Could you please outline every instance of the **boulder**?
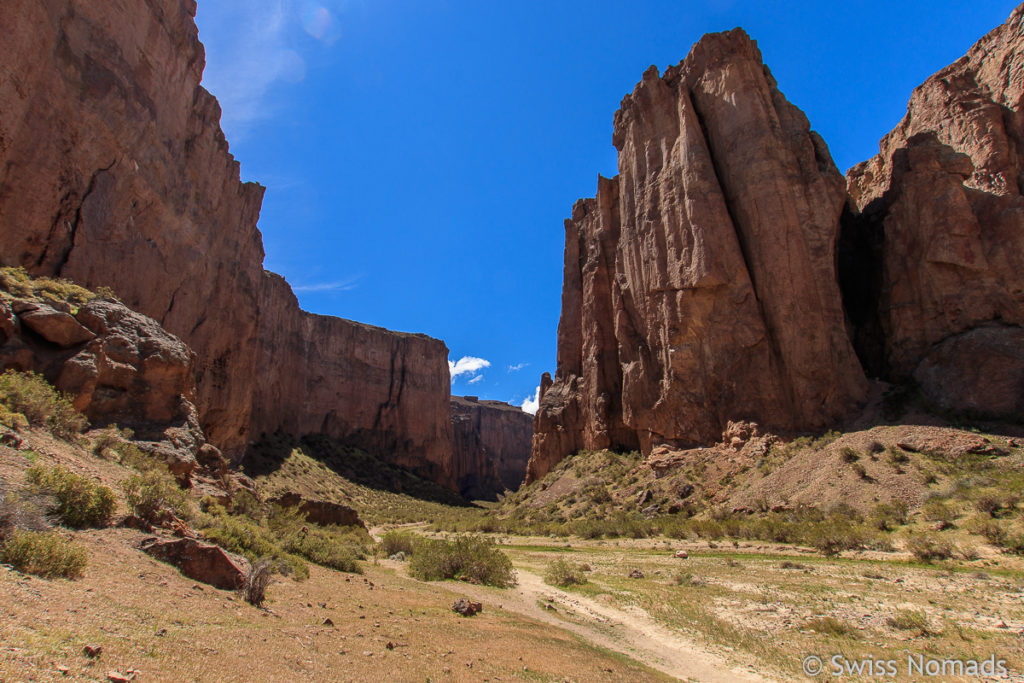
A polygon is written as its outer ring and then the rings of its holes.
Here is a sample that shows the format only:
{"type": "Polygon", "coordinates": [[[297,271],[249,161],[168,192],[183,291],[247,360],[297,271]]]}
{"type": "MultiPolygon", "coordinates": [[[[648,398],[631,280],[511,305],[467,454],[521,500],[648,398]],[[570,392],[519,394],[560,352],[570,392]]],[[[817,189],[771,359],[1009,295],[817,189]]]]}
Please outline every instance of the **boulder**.
{"type": "Polygon", "coordinates": [[[45,304],[29,304],[18,307],[18,318],[25,326],[48,341],[64,348],[69,348],[86,342],[94,338],[95,334],[78,322],[75,317],[45,304]]]}
{"type": "Polygon", "coordinates": [[[233,590],[243,586],[249,563],[244,559],[227,552],[218,546],[190,538],[166,539],[152,537],[141,540],[139,548],[156,559],[174,566],[184,575],[191,579],[205,583],[221,589],[233,590]]]}
{"type": "Polygon", "coordinates": [[[458,598],[452,606],[452,610],[464,616],[473,616],[482,611],[482,604],[479,602],[475,602],[465,598],[458,598]]]}

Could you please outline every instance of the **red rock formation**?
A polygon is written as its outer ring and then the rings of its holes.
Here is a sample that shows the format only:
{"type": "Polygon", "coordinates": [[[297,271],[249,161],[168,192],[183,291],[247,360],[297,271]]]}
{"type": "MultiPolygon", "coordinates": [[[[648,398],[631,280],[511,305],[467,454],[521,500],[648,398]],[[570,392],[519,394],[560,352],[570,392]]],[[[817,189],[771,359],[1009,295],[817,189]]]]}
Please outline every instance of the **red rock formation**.
{"type": "Polygon", "coordinates": [[[1024,163],[1020,155],[1024,145],[1024,5],[1002,25],[981,39],[964,57],[930,78],[913,92],[905,119],[880,142],[880,154],[850,169],[848,176],[851,209],[842,239],[850,255],[842,269],[859,351],[871,373],[895,380],[915,377],[931,401],[943,409],[1009,417],[1024,417],[1024,245],[1024,163]]]}
{"type": "Polygon", "coordinates": [[[194,22],[195,0],[112,3],[95,0],[11,0],[4,5],[5,28],[0,57],[0,258],[38,275],[59,275],[90,287],[109,286],[131,307],[152,317],[196,350],[197,403],[207,436],[236,461],[253,438],[278,429],[324,431],[399,464],[412,465],[444,482],[450,454],[447,352],[442,342],[302,313],[284,280],[262,270],[263,244],[256,226],[264,188],[239,181],[239,169],[219,128],[220,106],[200,84],[205,59],[194,22]]]}
{"type": "Polygon", "coordinates": [[[752,419],[772,430],[820,428],[846,415],[866,394],[866,381],[849,342],[835,271],[835,247],[845,196],[843,181],[821,139],[810,130],[806,117],[780,94],[754,43],[739,29],[703,37],[684,61],[659,76],[653,66],[616,113],[613,141],[619,152],[619,177],[599,180],[597,198],[578,201],[567,223],[562,316],[559,324],[557,373],[553,384],[543,383],[528,480],[539,478],[565,455],[580,448],[649,449],[656,444],[691,445],[716,441],[730,419],[752,419]]]}
{"type": "Polygon", "coordinates": [[[452,396],[450,405],[453,436],[452,457],[452,468],[459,491],[468,499],[492,499],[505,490],[516,490],[523,482],[530,453],[533,430],[533,418],[519,408],[500,401],[480,400],[473,396],[462,397],[452,396]]]}

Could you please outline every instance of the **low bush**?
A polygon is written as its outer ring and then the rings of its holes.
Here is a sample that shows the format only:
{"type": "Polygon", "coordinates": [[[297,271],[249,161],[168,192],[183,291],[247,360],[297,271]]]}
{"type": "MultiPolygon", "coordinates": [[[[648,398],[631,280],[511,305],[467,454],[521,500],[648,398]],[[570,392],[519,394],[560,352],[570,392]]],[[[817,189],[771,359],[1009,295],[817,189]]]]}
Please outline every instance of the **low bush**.
{"type": "Polygon", "coordinates": [[[392,530],[385,533],[381,538],[379,545],[379,554],[385,557],[389,557],[400,552],[404,553],[406,557],[411,557],[414,553],[415,548],[417,541],[417,537],[413,532],[392,530]]]}
{"type": "Polygon", "coordinates": [[[805,537],[807,543],[827,557],[831,557],[837,555],[844,550],[860,549],[865,545],[866,535],[861,527],[841,519],[831,518],[824,521],[812,524],[807,530],[805,537]]]}
{"type": "Polygon", "coordinates": [[[409,573],[416,578],[428,581],[454,579],[504,588],[515,585],[516,581],[511,562],[507,556],[498,549],[492,541],[481,537],[462,535],[451,541],[425,539],[418,544],[409,566],[409,573]]]}
{"type": "Polygon", "coordinates": [[[115,508],[116,499],[113,491],[109,488],[58,466],[50,468],[35,466],[26,471],[26,477],[30,490],[43,495],[52,496],[55,502],[54,514],[61,523],[72,528],[99,527],[108,525],[115,508]]]}
{"type": "Polygon", "coordinates": [[[69,400],[56,390],[41,376],[36,373],[7,370],[0,377],[0,402],[9,412],[23,415],[32,426],[49,429],[56,435],[63,438],[69,438],[81,432],[88,424],[86,418],[76,411],[69,400]]]}
{"type": "Polygon", "coordinates": [[[925,613],[921,611],[901,609],[897,611],[894,615],[887,620],[890,627],[900,630],[916,631],[921,635],[928,635],[931,633],[925,613]]]}
{"type": "Polygon", "coordinates": [[[909,507],[907,503],[903,501],[898,500],[888,503],[882,503],[876,506],[872,511],[870,517],[871,523],[874,528],[883,531],[891,531],[900,526],[906,524],[909,518],[909,507]]]}
{"type": "Polygon", "coordinates": [[[806,628],[817,633],[838,637],[851,637],[856,635],[856,629],[852,625],[845,621],[831,617],[822,617],[809,620],[806,624],[806,628]]]}
{"type": "Polygon", "coordinates": [[[190,515],[187,494],[181,490],[173,476],[165,470],[156,468],[133,475],[121,483],[125,493],[128,506],[132,513],[150,524],[159,525],[170,521],[175,518],[187,519],[190,515]]]}
{"type": "Polygon", "coordinates": [[[544,576],[545,582],[550,585],[562,587],[573,585],[580,585],[587,582],[586,572],[590,569],[583,564],[570,561],[563,558],[558,558],[549,564],[544,576]]]}
{"type": "Polygon", "coordinates": [[[938,500],[931,500],[923,507],[922,512],[925,519],[932,522],[952,522],[956,519],[957,515],[954,509],[942,501],[938,500]]]}
{"type": "Polygon", "coordinates": [[[63,577],[68,578],[76,578],[81,576],[87,563],[87,552],[80,546],[63,538],[57,531],[27,531],[19,529],[14,529],[5,535],[3,542],[0,546],[0,560],[12,566],[19,571],[47,578],[63,577]]]}
{"type": "Polygon", "coordinates": [[[242,595],[245,600],[256,607],[262,607],[265,601],[266,590],[270,583],[274,569],[273,562],[267,558],[262,558],[250,563],[241,590],[242,595]]]}
{"type": "Polygon", "coordinates": [[[907,550],[913,554],[916,559],[929,563],[935,560],[945,560],[951,558],[954,553],[954,547],[949,541],[934,534],[914,534],[907,541],[907,550]]]}
{"type": "Polygon", "coordinates": [[[857,462],[860,458],[860,454],[855,449],[848,447],[843,447],[840,452],[843,462],[850,464],[857,462]]]}

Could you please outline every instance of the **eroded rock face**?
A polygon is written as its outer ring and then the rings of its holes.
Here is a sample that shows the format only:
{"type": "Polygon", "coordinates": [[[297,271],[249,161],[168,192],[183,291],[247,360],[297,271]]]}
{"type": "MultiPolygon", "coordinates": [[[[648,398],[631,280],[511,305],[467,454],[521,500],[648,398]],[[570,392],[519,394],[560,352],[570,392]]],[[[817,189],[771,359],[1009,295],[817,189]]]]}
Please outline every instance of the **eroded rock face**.
{"type": "Polygon", "coordinates": [[[467,499],[492,499],[505,490],[516,490],[524,480],[533,434],[533,417],[514,406],[498,401],[480,400],[475,397],[453,397],[450,404],[453,435],[453,470],[459,490],[467,499]]]}
{"type": "Polygon", "coordinates": [[[566,226],[563,302],[558,337],[558,369],[553,383],[543,382],[528,479],[539,478],[565,455],[581,448],[639,449],[648,454],[655,444],[682,446],[715,442],[730,420],[751,419],[772,430],[821,428],[843,417],[865,397],[867,383],[848,338],[835,269],[835,248],[845,197],[844,182],[821,139],[811,131],[804,115],[781,95],[756,46],[741,29],[703,37],[683,62],[660,75],[652,66],[616,114],[613,141],[619,152],[619,176],[599,181],[596,198],[578,201],[566,226]]]}
{"type": "Polygon", "coordinates": [[[844,287],[859,353],[871,374],[898,381],[916,377],[939,408],[998,417],[1018,417],[1024,413],[1024,383],[1012,388],[1024,360],[1019,341],[1024,330],[1024,165],[1019,154],[1024,144],[1024,7],[1017,9],[1005,24],[986,35],[961,59],[934,75],[913,92],[905,119],[881,141],[879,155],[849,170],[850,211],[844,222],[843,245],[848,256],[843,262],[844,287]]]}
{"type": "Polygon", "coordinates": [[[220,108],[200,83],[205,60],[193,18],[196,8],[194,0],[111,3],[98,0],[13,0],[4,5],[5,29],[0,51],[0,103],[0,258],[35,275],[61,276],[92,288],[110,286],[127,305],[150,316],[194,348],[199,415],[208,438],[236,462],[250,441],[279,429],[297,433],[323,432],[444,482],[450,480],[447,351],[440,341],[302,313],[286,282],[262,269],[263,247],[257,224],[264,188],[239,181],[239,168],[219,127],[220,108]]]}

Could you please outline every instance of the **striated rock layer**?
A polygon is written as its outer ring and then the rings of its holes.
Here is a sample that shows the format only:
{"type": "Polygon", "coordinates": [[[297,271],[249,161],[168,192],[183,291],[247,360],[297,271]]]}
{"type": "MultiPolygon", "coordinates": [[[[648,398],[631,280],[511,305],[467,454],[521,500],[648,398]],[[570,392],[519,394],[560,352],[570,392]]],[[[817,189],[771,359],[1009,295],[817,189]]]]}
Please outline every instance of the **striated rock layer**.
{"type": "Polygon", "coordinates": [[[844,222],[842,273],[857,347],[869,373],[893,380],[915,379],[933,404],[943,409],[1000,417],[1024,418],[1024,160],[1024,5],[1003,24],[981,39],[964,57],[932,76],[912,93],[905,119],[880,142],[880,154],[848,171],[850,211],[844,222]]]}
{"type": "Polygon", "coordinates": [[[460,397],[452,395],[450,404],[453,435],[453,470],[459,491],[468,499],[492,499],[505,490],[515,490],[522,484],[530,454],[533,431],[533,417],[519,408],[500,401],[480,400],[472,396],[460,397]]]}
{"type": "Polygon", "coordinates": [[[262,270],[263,244],[256,226],[264,189],[239,180],[239,169],[219,128],[220,106],[200,84],[205,58],[194,21],[195,0],[148,0],[144,2],[102,2],[98,0],[11,0],[4,5],[5,28],[0,59],[0,259],[36,275],[61,276],[91,287],[110,286],[130,307],[149,315],[196,350],[197,405],[207,437],[237,460],[250,441],[275,430],[323,432],[446,482],[450,479],[447,352],[442,342],[303,313],[284,280],[262,270]]]}
{"type": "Polygon", "coordinates": [[[823,427],[845,416],[866,395],[867,383],[848,337],[835,270],[835,248],[846,195],[844,182],[820,137],[810,130],[805,116],[781,95],[756,46],[741,29],[703,37],[683,62],[660,75],[652,66],[615,115],[613,141],[619,153],[619,176],[599,180],[597,198],[578,201],[567,221],[562,314],[558,329],[557,377],[544,377],[527,480],[543,476],[562,456],[582,448],[640,449],[647,454],[656,443],[683,446],[715,442],[730,420],[753,419],[771,431],[823,427]]]}

